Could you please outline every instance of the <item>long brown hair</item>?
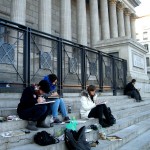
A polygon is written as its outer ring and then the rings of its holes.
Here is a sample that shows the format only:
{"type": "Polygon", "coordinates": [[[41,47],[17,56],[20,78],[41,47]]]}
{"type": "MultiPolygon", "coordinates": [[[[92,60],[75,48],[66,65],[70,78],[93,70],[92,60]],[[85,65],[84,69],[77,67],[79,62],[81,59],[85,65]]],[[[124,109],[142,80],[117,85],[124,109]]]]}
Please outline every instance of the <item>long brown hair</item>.
{"type": "Polygon", "coordinates": [[[96,89],[97,88],[93,85],[89,85],[87,89],[89,95],[90,95],[90,91],[95,91],[96,89]]]}

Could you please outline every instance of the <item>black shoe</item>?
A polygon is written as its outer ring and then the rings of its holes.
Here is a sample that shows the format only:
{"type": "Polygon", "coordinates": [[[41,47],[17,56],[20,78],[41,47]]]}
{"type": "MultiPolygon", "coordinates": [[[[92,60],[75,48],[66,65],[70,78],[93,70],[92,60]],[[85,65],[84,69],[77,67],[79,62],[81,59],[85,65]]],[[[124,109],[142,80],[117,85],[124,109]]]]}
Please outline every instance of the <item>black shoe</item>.
{"type": "Polygon", "coordinates": [[[70,123],[70,119],[67,115],[64,119],[64,122],[69,123],[70,123]]]}
{"type": "Polygon", "coordinates": [[[36,126],[36,122],[34,121],[28,121],[28,124],[26,128],[29,130],[37,131],[38,129],[36,126]]]}
{"type": "Polygon", "coordinates": [[[140,102],[144,101],[145,100],[140,100],[140,102]]]}
{"type": "Polygon", "coordinates": [[[59,124],[63,122],[61,121],[57,118],[55,118],[54,121],[55,124],[59,124]]]}
{"type": "Polygon", "coordinates": [[[103,123],[100,125],[104,128],[109,127],[111,125],[105,124],[107,123],[103,123]]]}

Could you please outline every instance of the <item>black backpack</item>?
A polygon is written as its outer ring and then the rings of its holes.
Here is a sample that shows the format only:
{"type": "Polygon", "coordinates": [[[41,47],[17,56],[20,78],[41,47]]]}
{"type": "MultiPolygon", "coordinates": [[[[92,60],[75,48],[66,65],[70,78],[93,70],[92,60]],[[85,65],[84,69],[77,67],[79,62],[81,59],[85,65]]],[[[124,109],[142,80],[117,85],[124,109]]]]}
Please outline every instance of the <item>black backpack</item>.
{"type": "Polygon", "coordinates": [[[40,145],[43,146],[44,146],[57,143],[60,141],[54,137],[50,134],[45,131],[41,131],[41,132],[36,133],[34,137],[34,141],[35,143],[40,145]]]}
{"type": "Polygon", "coordinates": [[[85,132],[85,126],[84,126],[80,128],[78,132],[72,130],[66,129],[65,132],[65,141],[66,145],[69,150],[89,150],[91,149],[90,144],[86,141],[85,132]]]}
{"type": "Polygon", "coordinates": [[[108,107],[107,110],[108,110],[109,118],[109,124],[112,125],[116,123],[116,120],[114,116],[112,115],[110,107],[108,107]]]}

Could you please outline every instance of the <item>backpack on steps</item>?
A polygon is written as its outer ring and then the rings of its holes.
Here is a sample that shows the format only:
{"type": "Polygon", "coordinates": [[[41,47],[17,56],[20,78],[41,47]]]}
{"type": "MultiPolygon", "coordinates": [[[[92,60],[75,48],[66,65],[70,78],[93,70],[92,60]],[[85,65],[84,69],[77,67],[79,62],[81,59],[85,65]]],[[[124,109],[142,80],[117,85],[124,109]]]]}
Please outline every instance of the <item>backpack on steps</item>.
{"type": "Polygon", "coordinates": [[[109,124],[112,125],[116,123],[116,120],[114,116],[112,115],[110,107],[108,107],[107,110],[108,110],[109,118],[109,124]]]}
{"type": "Polygon", "coordinates": [[[65,142],[68,149],[69,150],[89,150],[91,149],[90,144],[86,141],[85,132],[85,126],[84,126],[80,128],[78,132],[76,131],[71,130],[67,129],[65,131],[65,142]]]}
{"type": "Polygon", "coordinates": [[[34,141],[35,143],[40,145],[43,146],[44,146],[57,143],[60,141],[54,137],[50,134],[45,131],[41,131],[41,132],[36,133],[34,137],[34,141]]]}

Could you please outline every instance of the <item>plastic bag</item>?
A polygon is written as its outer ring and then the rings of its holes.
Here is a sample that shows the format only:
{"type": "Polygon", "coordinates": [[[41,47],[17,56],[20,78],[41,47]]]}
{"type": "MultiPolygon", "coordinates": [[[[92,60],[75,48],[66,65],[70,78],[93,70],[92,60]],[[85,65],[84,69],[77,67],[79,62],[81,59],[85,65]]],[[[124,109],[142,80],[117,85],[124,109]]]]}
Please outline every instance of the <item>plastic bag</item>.
{"type": "Polygon", "coordinates": [[[75,118],[73,119],[71,119],[70,123],[67,123],[66,125],[66,129],[70,129],[71,130],[76,131],[77,127],[77,122],[75,118]]]}

